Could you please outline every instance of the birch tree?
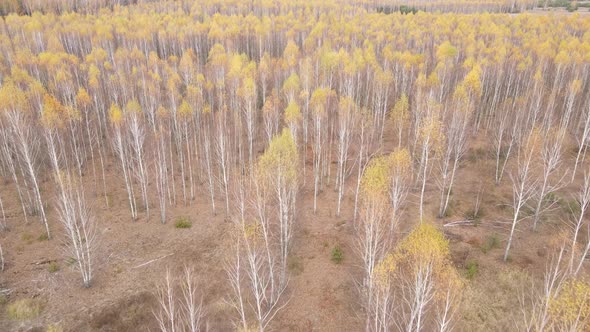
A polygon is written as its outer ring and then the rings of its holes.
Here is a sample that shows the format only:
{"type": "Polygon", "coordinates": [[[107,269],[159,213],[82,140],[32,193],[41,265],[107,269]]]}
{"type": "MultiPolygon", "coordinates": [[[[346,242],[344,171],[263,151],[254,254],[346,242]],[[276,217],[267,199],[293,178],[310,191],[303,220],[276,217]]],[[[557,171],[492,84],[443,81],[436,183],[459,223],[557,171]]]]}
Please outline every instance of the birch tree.
{"type": "Polygon", "coordinates": [[[158,324],[158,329],[163,332],[181,331],[196,332],[207,330],[207,325],[202,323],[205,320],[206,314],[195,273],[194,268],[189,266],[184,266],[183,272],[179,277],[174,277],[171,273],[170,269],[167,268],[164,282],[160,284],[156,287],[155,295],[157,302],[156,308],[152,311],[158,324]]]}
{"type": "Polygon", "coordinates": [[[521,211],[524,205],[530,200],[534,193],[537,182],[534,176],[537,155],[540,147],[540,132],[535,129],[528,136],[525,143],[518,149],[517,163],[513,174],[511,174],[512,186],[512,206],[513,212],[509,234],[504,254],[504,261],[508,260],[509,251],[512,245],[512,242],[516,227],[523,218],[521,216],[521,211]]]}
{"type": "Polygon", "coordinates": [[[19,166],[26,177],[26,181],[31,187],[35,205],[35,210],[39,213],[41,220],[44,225],[47,236],[51,239],[51,234],[40,189],[39,176],[40,147],[41,143],[39,137],[36,133],[36,129],[28,116],[22,111],[7,111],[5,114],[10,130],[10,135],[13,141],[14,152],[18,154],[19,166]]]}
{"type": "Polygon", "coordinates": [[[356,118],[358,111],[353,99],[349,97],[340,97],[338,119],[337,142],[337,171],[335,184],[338,195],[337,200],[336,215],[340,216],[341,204],[344,194],[345,183],[350,171],[349,154],[350,145],[354,134],[356,118]]]}
{"type": "Polygon", "coordinates": [[[445,143],[442,149],[440,161],[440,178],[439,182],[440,192],[440,198],[438,216],[442,218],[446,213],[455,179],[456,172],[459,166],[461,160],[467,150],[468,126],[470,122],[473,106],[470,100],[480,95],[480,79],[478,70],[471,71],[466,77],[464,82],[456,88],[454,95],[455,102],[454,109],[450,110],[444,132],[445,143]]]}
{"type": "Polygon", "coordinates": [[[420,193],[420,220],[422,220],[424,214],[423,210],[425,189],[432,161],[430,160],[439,153],[442,141],[444,137],[442,130],[440,121],[435,111],[433,111],[433,114],[424,119],[421,125],[419,133],[420,154],[419,161],[420,170],[419,177],[421,182],[420,193]]]}
{"type": "Polygon", "coordinates": [[[109,110],[109,118],[113,132],[113,143],[115,152],[121,164],[121,167],[127,192],[128,200],[130,207],[131,215],[133,220],[137,220],[137,210],[134,191],[132,181],[129,172],[129,153],[124,142],[123,131],[122,133],[121,127],[123,126],[124,116],[123,112],[116,104],[112,104],[109,110]]]}
{"type": "Polygon", "coordinates": [[[413,171],[411,157],[409,153],[406,149],[397,149],[389,155],[390,172],[389,197],[391,211],[390,232],[394,231],[398,224],[402,213],[402,209],[412,185],[412,181],[413,171]]]}
{"type": "Polygon", "coordinates": [[[563,142],[565,135],[564,129],[550,128],[542,139],[540,150],[540,160],[542,169],[539,173],[540,177],[539,181],[539,185],[535,188],[534,199],[535,200],[533,222],[533,229],[535,231],[542,215],[545,211],[549,210],[556,204],[555,200],[550,198],[552,194],[563,187],[565,183],[565,173],[559,177],[555,178],[559,170],[562,159],[563,142]]]}
{"type": "Polygon", "coordinates": [[[299,159],[298,152],[291,133],[288,129],[284,129],[281,135],[274,138],[265,153],[260,158],[257,166],[260,178],[258,180],[266,182],[271,191],[272,199],[277,208],[274,218],[278,219],[281,277],[281,284],[286,283],[287,260],[290,249],[296,215],[296,204],[298,189],[298,174],[297,163],[299,159]]]}
{"type": "Polygon", "coordinates": [[[94,217],[91,212],[87,204],[86,199],[81,180],[72,175],[66,173],[58,176],[62,177],[63,184],[61,192],[58,196],[58,212],[60,220],[64,228],[67,240],[66,243],[67,254],[75,260],[77,268],[81,275],[84,288],[90,287],[93,279],[97,254],[97,231],[94,217]]]}
{"type": "Polygon", "coordinates": [[[584,182],[580,188],[575,198],[577,204],[576,208],[572,210],[573,221],[570,221],[572,231],[571,234],[571,238],[569,268],[569,272],[575,275],[581,270],[584,261],[590,249],[590,238],[586,239],[586,244],[580,248],[578,241],[583,227],[586,224],[588,231],[587,235],[590,235],[590,225],[587,224],[585,217],[586,213],[590,207],[590,174],[586,173],[584,178],[584,182]]]}
{"type": "Polygon", "coordinates": [[[125,110],[125,120],[129,134],[128,136],[130,148],[128,149],[132,156],[129,169],[137,180],[139,182],[141,194],[148,219],[149,219],[150,214],[148,194],[149,176],[146,161],[146,154],[144,150],[145,142],[147,136],[142,117],[143,117],[141,107],[137,101],[132,100],[127,103],[125,110]]]}
{"type": "Polygon", "coordinates": [[[313,108],[313,154],[313,167],[314,189],[314,204],[313,206],[314,214],[317,210],[317,197],[323,186],[323,178],[327,160],[327,148],[325,147],[328,137],[327,133],[328,105],[327,105],[329,97],[333,94],[333,91],[327,88],[318,88],[313,93],[311,100],[311,104],[313,108]]]}
{"type": "Polygon", "coordinates": [[[367,312],[367,330],[376,331],[389,331],[393,330],[410,331],[447,331],[452,330],[461,296],[460,292],[463,287],[463,282],[454,268],[450,260],[450,252],[448,242],[438,230],[428,223],[420,223],[396,246],[379,261],[373,271],[373,275],[375,283],[372,305],[367,312]]]}
{"type": "MultiPolygon", "coordinates": [[[[371,160],[364,172],[361,187],[361,212],[360,219],[356,227],[357,246],[362,260],[363,276],[361,285],[361,289],[364,299],[365,310],[369,313],[374,305],[374,295],[375,290],[374,269],[378,262],[382,260],[384,255],[387,251],[390,244],[389,233],[389,228],[387,224],[388,206],[388,189],[390,183],[388,161],[386,157],[379,157],[371,160]]],[[[371,323],[368,314],[366,324],[366,329],[370,328],[371,323]]]]}

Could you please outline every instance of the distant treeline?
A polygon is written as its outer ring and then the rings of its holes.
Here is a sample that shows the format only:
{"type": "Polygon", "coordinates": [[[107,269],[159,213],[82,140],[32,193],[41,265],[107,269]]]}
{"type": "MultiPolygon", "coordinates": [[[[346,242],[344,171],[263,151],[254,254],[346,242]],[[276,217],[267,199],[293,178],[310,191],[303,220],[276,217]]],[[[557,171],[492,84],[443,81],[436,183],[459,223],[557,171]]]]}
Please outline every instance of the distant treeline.
{"type": "Polygon", "coordinates": [[[115,6],[122,6],[141,3],[151,2],[155,0],[0,0],[0,15],[4,16],[13,13],[24,15],[29,15],[34,12],[51,13],[55,13],[59,14],[67,12],[96,13],[102,8],[107,8],[111,9],[115,6]]]}
{"type": "MultiPolygon", "coordinates": [[[[388,14],[399,11],[403,14],[415,13],[419,11],[464,12],[462,13],[481,12],[518,12],[544,5],[544,1],[532,0],[433,0],[426,1],[422,0],[400,0],[386,1],[364,0],[339,0],[337,3],[361,6],[370,11],[374,10],[388,14]]],[[[5,16],[11,13],[16,13],[22,15],[29,15],[34,12],[62,14],[68,12],[76,12],[90,14],[96,14],[103,8],[111,10],[116,6],[122,6],[153,2],[181,2],[185,11],[194,5],[196,1],[180,0],[164,0],[160,1],[152,0],[0,0],[0,15],[5,16]]],[[[552,8],[554,4],[559,4],[558,7],[567,7],[571,1],[565,0],[547,0],[552,8]]],[[[263,0],[250,0],[248,5],[254,8],[268,6],[263,0]]],[[[225,6],[233,3],[229,0],[226,4],[217,3],[218,6],[225,6]]]]}

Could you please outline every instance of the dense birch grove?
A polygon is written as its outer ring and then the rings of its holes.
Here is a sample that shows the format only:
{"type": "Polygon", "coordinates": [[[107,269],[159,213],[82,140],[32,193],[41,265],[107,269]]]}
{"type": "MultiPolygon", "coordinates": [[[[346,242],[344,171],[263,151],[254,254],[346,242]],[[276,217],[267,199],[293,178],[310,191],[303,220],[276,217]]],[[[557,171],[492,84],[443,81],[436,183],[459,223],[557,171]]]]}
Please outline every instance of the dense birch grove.
{"type": "MultiPolygon", "coordinates": [[[[561,229],[565,235],[545,275],[544,293],[535,289],[523,296],[524,330],[583,330],[590,326],[590,286],[581,277],[590,244],[586,212],[590,203],[590,176],[586,158],[590,137],[590,19],[576,15],[562,16],[441,13],[385,13],[369,1],[206,1],[148,1],[128,6],[107,0],[78,8],[73,0],[54,8],[50,2],[22,1],[18,10],[32,15],[7,14],[0,22],[0,175],[8,185],[0,186],[0,231],[12,227],[5,214],[4,198],[13,195],[19,206],[19,223],[41,222],[48,238],[63,236],[69,256],[75,257],[83,287],[91,287],[97,258],[101,256],[94,205],[111,207],[113,189],[123,192],[128,222],[170,223],[169,211],[205,200],[214,214],[227,216],[232,240],[224,266],[229,290],[225,300],[233,310],[235,327],[241,331],[266,330],[281,309],[289,305],[290,284],[289,259],[304,193],[313,196],[305,210],[331,209],[336,216],[351,210],[358,267],[358,310],[367,331],[450,331],[455,325],[464,282],[453,265],[441,222],[451,210],[457,179],[467,164],[464,157],[476,145],[494,160],[493,172],[485,175],[491,184],[511,188],[503,229],[504,262],[522,237],[533,237],[558,204],[554,195],[565,187],[574,188],[575,207],[561,229]],[[407,225],[409,200],[418,218],[407,225]],[[337,199],[326,203],[321,197],[331,190],[337,199]],[[582,301],[574,293],[586,294],[582,301]]],[[[204,330],[207,314],[192,276],[198,272],[187,266],[184,277],[177,280],[168,273],[158,293],[157,321],[162,331],[204,330]]],[[[415,1],[416,8],[470,11],[490,10],[512,12],[536,5],[528,1],[459,1],[451,5],[415,1]]]]}

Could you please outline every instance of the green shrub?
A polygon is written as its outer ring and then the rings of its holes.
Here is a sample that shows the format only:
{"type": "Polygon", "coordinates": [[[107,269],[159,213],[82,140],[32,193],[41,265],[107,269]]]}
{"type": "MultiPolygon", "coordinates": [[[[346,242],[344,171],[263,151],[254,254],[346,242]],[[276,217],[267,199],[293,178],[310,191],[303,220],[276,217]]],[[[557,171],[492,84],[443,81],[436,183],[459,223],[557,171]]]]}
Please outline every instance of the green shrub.
{"type": "Polygon", "coordinates": [[[43,233],[36,239],[40,242],[49,240],[47,233],[43,233]]]}
{"type": "Polygon", "coordinates": [[[573,12],[578,10],[578,6],[572,2],[571,2],[567,5],[566,10],[569,12],[573,12]]]}
{"type": "Polygon", "coordinates": [[[17,320],[30,319],[34,318],[40,315],[42,309],[42,305],[39,300],[37,300],[30,298],[22,299],[8,305],[7,310],[7,315],[9,319],[17,320]]]}
{"type": "Polygon", "coordinates": [[[578,202],[574,199],[573,199],[566,201],[562,200],[558,201],[563,211],[569,215],[575,216],[579,215],[580,211],[580,206],[578,202]]]}
{"type": "Polygon", "coordinates": [[[484,242],[481,247],[482,252],[485,253],[489,252],[490,250],[495,249],[500,247],[500,242],[497,235],[495,234],[491,234],[493,235],[488,236],[484,242]]]}
{"type": "Polygon", "coordinates": [[[34,239],[33,235],[32,235],[28,233],[24,233],[21,235],[21,239],[26,243],[29,244],[33,243],[33,239],[34,239]]]}
{"type": "Polygon", "coordinates": [[[415,14],[419,11],[414,7],[410,7],[405,5],[401,5],[399,9],[401,14],[415,14]]]}
{"type": "Polygon", "coordinates": [[[75,264],[76,262],[77,264],[77,259],[73,258],[74,257],[70,257],[66,259],[66,264],[69,266],[71,266],[75,264]]]}
{"type": "Polygon", "coordinates": [[[55,273],[55,272],[59,271],[59,264],[58,266],[57,262],[50,262],[48,267],[48,271],[51,273],[55,273]]]}
{"type": "Polygon", "coordinates": [[[478,265],[477,261],[473,260],[471,260],[467,262],[466,267],[466,278],[470,280],[473,279],[478,272],[478,265]]]}
{"type": "Polygon", "coordinates": [[[190,228],[192,227],[192,223],[189,221],[188,217],[178,217],[176,220],[175,224],[175,228],[184,229],[190,228]]]}
{"type": "Polygon", "coordinates": [[[344,258],[344,254],[343,251],[339,245],[336,245],[332,250],[331,254],[331,258],[332,262],[337,263],[335,264],[340,264],[344,258]]]}

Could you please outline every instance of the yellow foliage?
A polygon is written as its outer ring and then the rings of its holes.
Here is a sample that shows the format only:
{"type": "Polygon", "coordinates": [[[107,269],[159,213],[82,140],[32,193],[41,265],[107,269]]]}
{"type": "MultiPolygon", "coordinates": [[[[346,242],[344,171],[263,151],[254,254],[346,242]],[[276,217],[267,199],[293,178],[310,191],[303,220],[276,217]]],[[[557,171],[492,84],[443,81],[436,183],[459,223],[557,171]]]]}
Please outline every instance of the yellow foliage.
{"type": "Polygon", "coordinates": [[[355,104],[354,99],[348,96],[340,96],[339,105],[339,111],[345,116],[353,110],[356,105],[355,104]]]}
{"type": "Polygon", "coordinates": [[[126,104],[125,109],[126,112],[131,114],[133,113],[137,114],[141,114],[142,113],[142,109],[138,101],[134,99],[132,100],[131,100],[126,104]]]}
{"type": "Polygon", "coordinates": [[[66,110],[64,106],[53,96],[46,93],[43,98],[43,108],[41,116],[41,123],[46,127],[51,129],[55,128],[59,128],[63,127],[66,116],[66,110]]]}
{"type": "Polygon", "coordinates": [[[458,52],[456,48],[448,41],[446,41],[439,45],[436,52],[437,58],[440,61],[444,61],[454,57],[458,52]]]}
{"type": "Polygon", "coordinates": [[[256,95],[256,83],[252,77],[247,77],[243,79],[241,88],[239,89],[239,93],[244,99],[248,100],[252,100],[256,95]]]}
{"type": "Polygon", "coordinates": [[[202,109],[202,113],[205,114],[210,114],[212,112],[210,104],[208,104],[208,103],[204,105],[202,109]]]}
{"type": "Polygon", "coordinates": [[[389,163],[387,157],[381,156],[371,160],[364,172],[361,181],[361,188],[364,195],[367,199],[374,199],[386,197],[388,192],[389,182],[389,163]]]}
{"type": "Polygon", "coordinates": [[[86,90],[84,88],[80,87],[77,93],[76,98],[76,102],[78,106],[79,107],[84,108],[89,107],[92,101],[90,96],[86,90]]]}
{"type": "Polygon", "coordinates": [[[289,40],[287,44],[283,53],[283,56],[288,67],[293,67],[297,64],[297,60],[299,53],[299,49],[297,45],[292,41],[294,40],[289,40]]]}
{"type": "Polygon", "coordinates": [[[317,88],[312,94],[310,102],[315,112],[320,114],[324,112],[329,97],[335,94],[336,93],[332,90],[328,88],[317,88]]]}
{"type": "Polygon", "coordinates": [[[409,262],[413,262],[417,264],[419,262],[431,262],[437,265],[441,265],[448,264],[448,260],[450,256],[449,244],[442,233],[436,229],[436,227],[426,222],[422,222],[414,228],[410,234],[399,244],[398,249],[401,257],[409,262]]]}
{"type": "Polygon", "coordinates": [[[180,117],[181,118],[186,119],[190,118],[190,117],[193,113],[194,112],[192,108],[186,100],[183,100],[181,104],[178,109],[178,113],[180,117]]]}
{"type": "Polygon", "coordinates": [[[373,277],[375,281],[376,286],[381,288],[385,288],[389,286],[391,282],[390,282],[397,268],[397,265],[399,258],[396,253],[387,253],[381,261],[377,263],[373,270],[373,277]]]}
{"type": "Polygon", "coordinates": [[[6,110],[16,110],[20,111],[28,109],[28,99],[24,91],[17,87],[12,80],[9,80],[4,83],[0,89],[0,105],[1,109],[6,110]]]}
{"type": "Polygon", "coordinates": [[[410,154],[408,150],[404,148],[400,149],[397,149],[389,155],[389,161],[392,175],[397,176],[406,177],[410,177],[412,173],[412,162],[410,154]]]}
{"type": "Polygon", "coordinates": [[[391,117],[394,122],[398,123],[402,123],[406,122],[409,118],[409,100],[406,94],[404,92],[396,102],[392,111],[391,117]]]}
{"type": "Polygon", "coordinates": [[[436,114],[434,114],[424,119],[421,125],[420,130],[420,138],[423,143],[427,141],[430,145],[436,149],[444,139],[444,135],[442,129],[442,123],[438,118],[436,114]]]}
{"type": "Polygon", "coordinates": [[[300,87],[300,81],[299,77],[296,73],[292,73],[284,82],[282,88],[284,93],[289,94],[293,93],[294,94],[295,94],[299,91],[300,87]]]}
{"type": "Polygon", "coordinates": [[[93,63],[88,69],[88,83],[91,88],[96,89],[99,87],[100,73],[100,71],[98,67],[96,67],[93,63]]]}
{"type": "Polygon", "coordinates": [[[572,92],[572,93],[577,94],[580,92],[582,85],[582,81],[578,79],[571,81],[571,83],[570,88],[572,92]]]}
{"type": "Polygon", "coordinates": [[[298,105],[295,101],[291,101],[285,110],[284,116],[285,118],[285,122],[289,124],[296,123],[297,123],[302,120],[302,116],[298,105]]]}
{"type": "Polygon", "coordinates": [[[566,327],[572,327],[577,324],[577,331],[587,331],[590,327],[590,284],[584,281],[578,280],[573,280],[566,283],[561,289],[557,297],[551,300],[549,304],[549,311],[552,323],[559,329],[570,330],[566,327]]]}
{"type": "Polygon", "coordinates": [[[245,225],[243,230],[244,234],[243,234],[245,238],[253,243],[256,243],[258,239],[260,239],[262,234],[262,230],[261,226],[259,222],[253,222],[255,223],[250,223],[245,225]]]}
{"type": "Polygon", "coordinates": [[[373,273],[376,286],[385,291],[388,287],[399,285],[412,280],[419,269],[430,267],[434,284],[434,299],[444,303],[448,291],[455,294],[463,287],[463,282],[450,260],[450,253],[449,244],[442,233],[433,225],[428,223],[420,223],[400,242],[392,252],[386,254],[381,261],[376,264],[373,273]]]}
{"type": "Polygon", "coordinates": [[[123,118],[123,113],[119,106],[118,106],[114,103],[112,103],[110,108],[109,111],[109,119],[111,123],[112,124],[116,127],[118,127],[122,124],[123,118]]]}
{"type": "Polygon", "coordinates": [[[236,79],[240,77],[240,74],[242,70],[243,64],[243,57],[239,54],[234,54],[231,56],[229,70],[228,74],[228,78],[232,79],[236,79]]]}
{"type": "Polygon", "coordinates": [[[464,79],[463,83],[468,91],[474,95],[479,97],[480,96],[482,92],[481,85],[481,71],[480,67],[476,65],[471,70],[466,76],[464,79]]]}
{"type": "Polygon", "coordinates": [[[290,131],[285,127],[281,134],[274,137],[271,141],[268,148],[258,161],[258,174],[263,180],[271,182],[283,179],[287,185],[297,183],[298,173],[298,154],[297,147],[290,131]]]}

